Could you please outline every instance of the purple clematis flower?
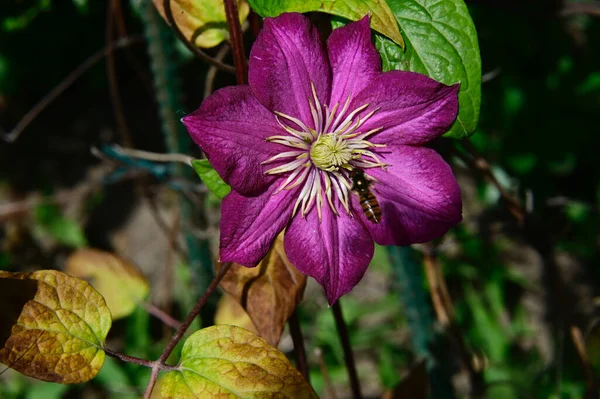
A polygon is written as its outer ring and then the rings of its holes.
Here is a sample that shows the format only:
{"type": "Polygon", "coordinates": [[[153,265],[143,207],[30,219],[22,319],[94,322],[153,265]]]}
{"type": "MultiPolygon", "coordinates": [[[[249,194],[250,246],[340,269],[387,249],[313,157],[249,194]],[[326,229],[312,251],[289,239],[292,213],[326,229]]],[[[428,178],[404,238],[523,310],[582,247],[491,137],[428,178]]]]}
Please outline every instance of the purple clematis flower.
{"type": "Polygon", "coordinates": [[[450,168],[436,152],[422,145],[446,132],[456,118],[458,85],[447,86],[420,74],[400,71],[382,72],[379,55],[372,43],[368,17],[333,31],[324,47],[317,30],[302,14],[290,13],[267,19],[252,49],[249,62],[249,84],[221,89],[207,98],[198,110],[182,119],[193,138],[202,149],[218,173],[233,188],[222,204],[220,261],[233,261],[249,267],[255,266],[267,253],[276,236],[285,229],[284,247],[289,260],[302,272],[313,277],[324,287],[330,304],[352,289],[362,277],[374,253],[374,242],[383,245],[407,245],[436,239],[461,220],[461,198],[459,188],[450,168]],[[357,175],[364,178],[370,205],[381,210],[380,220],[363,211],[356,185],[357,175]]]}

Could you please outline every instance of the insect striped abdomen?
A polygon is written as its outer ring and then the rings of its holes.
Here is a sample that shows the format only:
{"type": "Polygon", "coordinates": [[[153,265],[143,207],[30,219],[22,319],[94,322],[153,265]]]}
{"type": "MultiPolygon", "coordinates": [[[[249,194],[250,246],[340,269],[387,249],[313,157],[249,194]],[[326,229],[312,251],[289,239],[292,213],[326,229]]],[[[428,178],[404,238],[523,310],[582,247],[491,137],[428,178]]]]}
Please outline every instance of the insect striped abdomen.
{"type": "Polygon", "coordinates": [[[374,223],[379,223],[381,220],[381,209],[377,200],[375,196],[369,191],[360,194],[360,204],[364,213],[368,220],[374,223]]]}

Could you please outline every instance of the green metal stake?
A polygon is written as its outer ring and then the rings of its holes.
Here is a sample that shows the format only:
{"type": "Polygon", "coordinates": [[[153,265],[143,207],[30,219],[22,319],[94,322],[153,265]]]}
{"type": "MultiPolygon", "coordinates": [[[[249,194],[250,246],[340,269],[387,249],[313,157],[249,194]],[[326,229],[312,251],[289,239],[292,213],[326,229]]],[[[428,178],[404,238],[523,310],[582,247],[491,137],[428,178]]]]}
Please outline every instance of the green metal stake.
{"type": "Polygon", "coordinates": [[[435,321],[431,307],[427,299],[428,295],[424,287],[424,277],[422,267],[415,259],[416,253],[411,247],[388,247],[388,252],[395,279],[399,287],[400,296],[404,306],[408,323],[411,333],[414,350],[417,357],[426,359],[431,396],[434,399],[455,399],[454,390],[445,367],[445,354],[434,348],[439,335],[435,333],[434,325],[435,321]]]}
{"type": "MultiPolygon", "coordinates": [[[[158,107],[167,149],[171,153],[185,153],[189,151],[190,138],[176,113],[183,108],[180,102],[180,86],[174,61],[174,37],[172,32],[158,14],[152,2],[148,1],[142,13],[150,58],[158,107]]],[[[188,250],[189,260],[197,296],[205,291],[213,277],[212,260],[207,241],[199,239],[191,232],[189,226],[193,223],[186,223],[185,239],[188,250]]],[[[202,210],[197,208],[183,195],[179,195],[181,221],[199,223],[202,210]]],[[[193,169],[176,163],[174,171],[177,175],[196,179],[193,169]]]]}

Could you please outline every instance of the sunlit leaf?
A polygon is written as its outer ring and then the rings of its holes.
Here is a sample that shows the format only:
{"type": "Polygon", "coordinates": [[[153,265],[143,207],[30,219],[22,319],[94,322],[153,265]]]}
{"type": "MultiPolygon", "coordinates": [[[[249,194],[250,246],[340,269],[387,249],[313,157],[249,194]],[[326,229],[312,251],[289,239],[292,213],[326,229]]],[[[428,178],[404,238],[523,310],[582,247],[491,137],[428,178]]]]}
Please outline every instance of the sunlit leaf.
{"type": "Polygon", "coordinates": [[[0,310],[0,362],[26,375],[42,380],[63,383],[81,383],[89,380],[97,374],[103,364],[105,355],[102,346],[111,325],[111,314],[102,296],[86,282],[53,270],[45,270],[31,273],[12,273],[0,271],[0,310]]]}
{"type": "Polygon", "coordinates": [[[146,279],[138,268],[131,263],[111,253],[89,248],[84,248],[73,253],[66,261],[65,272],[70,275],[90,282],[94,288],[98,290],[105,300],[111,312],[113,319],[125,317],[132,313],[138,303],[148,295],[149,287],[146,279]]]}
{"type": "Polygon", "coordinates": [[[281,234],[275,241],[272,248],[264,259],[255,268],[248,268],[234,263],[231,268],[226,274],[221,282],[223,289],[236,298],[249,315],[261,336],[273,345],[277,346],[286,322],[302,298],[306,283],[306,277],[295,268],[288,260],[283,248],[283,238],[281,234]]]}
{"type": "Polygon", "coordinates": [[[258,331],[252,321],[248,314],[236,299],[228,293],[224,293],[221,297],[218,302],[213,324],[220,324],[233,325],[244,328],[258,335],[258,331]]]}
{"type": "Polygon", "coordinates": [[[267,399],[271,398],[308,399],[317,398],[316,394],[300,373],[290,363],[284,354],[251,332],[235,326],[218,325],[206,328],[191,335],[183,345],[181,359],[176,371],[171,371],[166,374],[162,382],[162,397],[167,399],[174,398],[182,399],[193,398],[214,398],[267,399]]]}
{"type": "Polygon", "coordinates": [[[450,131],[446,133],[446,137],[461,138],[470,136],[474,131],[478,123],[481,99],[481,61],[476,30],[466,6],[462,0],[389,0],[388,4],[396,17],[406,43],[405,52],[395,44],[383,37],[377,37],[376,44],[382,56],[384,70],[404,70],[422,73],[446,84],[460,83],[459,102],[459,114],[450,131]]]}
{"type": "MultiPolygon", "coordinates": [[[[171,0],[171,7],[174,19],[186,38],[196,45],[197,47],[208,48],[216,46],[229,37],[223,0],[171,0]]],[[[243,22],[247,17],[249,13],[249,7],[245,0],[237,0],[240,22],[243,22]]],[[[159,12],[165,19],[164,0],[152,0],[159,12]]]]}
{"type": "Polygon", "coordinates": [[[199,160],[192,160],[192,166],[198,175],[202,180],[209,190],[218,197],[222,199],[228,194],[229,194],[231,190],[230,186],[225,183],[214,169],[206,159],[199,160]]]}
{"type": "Polygon", "coordinates": [[[303,13],[317,11],[327,13],[355,21],[360,19],[369,13],[371,21],[371,26],[377,31],[393,40],[397,44],[404,47],[404,41],[392,12],[385,0],[346,0],[342,1],[332,0],[249,0],[251,6],[258,14],[264,17],[274,17],[285,12],[296,12],[303,13]]]}

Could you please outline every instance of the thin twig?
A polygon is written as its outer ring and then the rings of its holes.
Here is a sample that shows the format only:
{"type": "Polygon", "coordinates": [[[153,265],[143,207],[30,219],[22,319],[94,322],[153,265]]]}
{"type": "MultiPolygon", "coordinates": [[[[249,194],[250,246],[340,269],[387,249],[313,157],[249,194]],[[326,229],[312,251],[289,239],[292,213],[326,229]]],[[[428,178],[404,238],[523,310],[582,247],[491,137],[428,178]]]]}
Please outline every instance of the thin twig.
{"type": "Polygon", "coordinates": [[[309,371],[307,360],[306,353],[303,336],[298,318],[296,310],[294,311],[290,317],[288,321],[291,335],[294,345],[294,351],[296,356],[297,366],[307,382],[310,382],[309,371]]]}
{"type": "Polygon", "coordinates": [[[224,0],[226,17],[231,40],[237,83],[240,84],[246,84],[248,80],[248,74],[247,62],[245,54],[241,25],[239,21],[239,14],[236,0],[224,0]]]}
{"type": "MultiPolygon", "coordinates": [[[[213,92],[214,86],[214,81],[216,77],[218,70],[215,66],[211,66],[208,71],[206,75],[204,89],[204,100],[213,92]]],[[[215,58],[220,61],[224,59],[230,49],[229,45],[224,44],[219,50],[215,58]]]]}
{"type": "Polygon", "coordinates": [[[323,378],[328,391],[328,395],[330,399],[337,399],[337,397],[335,389],[327,368],[327,365],[324,358],[321,347],[318,347],[314,350],[314,354],[316,358],[320,368],[321,374],[323,378]]]}
{"type": "MultiPolygon", "coordinates": [[[[211,295],[216,289],[220,282],[231,266],[231,263],[223,263],[205,292],[188,315],[179,328],[172,337],[170,341],[165,348],[157,361],[157,364],[164,365],[170,355],[184,335],[187,330],[198,315],[205,304],[211,295]]],[[[159,367],[154,367],[144,395],[144,399],[148,399],[150,398],[158,377],[159,367]]]]}
{"type": "Polygon", "coordinates": [[[124,148],[118,145],[113,145],[113,149],[121,154],[128,156],[128,157],[153,161],[158,162],[177,162],[185,164],[191,167],[191,162],[195,159],[192,157],[184,154],[172,153],[157,153],[134,149],[124,148]]]}
{"type": "MultiPolygon", "coordinates": [[[[127,124],[119,91],[119,87],[114,54],[113,52],[109,52],[106,58],[107,74],[109,91],[113,113],[117,123],[117,129],[122,139],[122,143],[129,148],[133,142],[127,124]]],[[[119,7],[119,0],[110,0],[107,9],[106,34],[106,44],[114,42],[114,19],[116,18],[119,7]]],[[[120,29],[125,29],[122,25],[120,29]]]]}
{"type": "Polygon", "coordinates": [[[136,357],[130,356],[117,352],[111,350],[103,346],[103,350],[107,355],[120,360],[154,369],[156,368],[160,370],[170,371],[177,370],[177,368],[169,365],[161,364],[156,361],[151,361],[144,359],[136,357]]]}
{"type": "Polygon", "coordinates": [[[174,318],[164,311],[155,305],[149,302],[141,302],[142,307],[149,313],[161,321],[166,325],[174,329],[178,329],[182,323],[174,318]]]}
{"type": "Polygon", "coordinates": [[[527,214],[519,200],[509,193],[506,190],[499,182],[492,172],[487,160],[482,156],[481,156],[469,140],[462,140],[461,144],[466,151],[470,154],[471,158],[466,157],[459,153],[462,159],[476,169],[499,191],[500,195],[507,204],[508,205],[508,209],[517,220],[520,225],[524,225],[527,214]]]}
{"type": "Polygon", "coordinates": [[[221,70],[225,71],[232,74],[236,74],[236,69],[233,67],[211,57],[207,54],[202,51],[187,39],[179,27],[177,23],[174,18],[171,6],[171,0],[164,0],[163,3],[164,10],[167,21],[174,31],[177,37],[185,44],[188,49],[200,59],[213,65],[221,70]]]}
{"type": "Polygon", "coordinates": [[[427,280],[429,285],[431,298],[438,322],[445,328],[450,324],[450,317],[443,297],[441,288],[440,286],[439,265],[434,257],[432,248],[427,245],[423,245],[423,258],[427,280]]]}
{"type": "Polygon", "coordinates": [[[586,380],[588,387],[592,385],[594,381],[592,380],[594,379],[590,361],[589,360],[587,352],[584,338],[580,328],[574,325],[571,325],[570,329],[572,341],[575,347],[584,369],[585,375],[586,380]]]}
{"type": "Polygon", "coordinates": [[[134,44],[143,42],[143,38],[137,36],[133,37],[126,37],[118,40],[110,44],[101,50],[89,57],[75,69],[62,81],[56,86],[24,115],[11,132],[6,133],[0,127],[0,137],[5,141],[11,143],[15,141],[29,124],[49,105],[61,94],[89,69],[108,54],[118,49],[134,44]]]}
{"type": "Polygon", "coordinates": [[[341,344],[343,349],[345,362],[348,373],[353,399],[362,399],[362,396],[353,353],[346,324],[344,320],[342,310],[339,301],[337,301],[332,305],[332,309],[341,344]]]}

